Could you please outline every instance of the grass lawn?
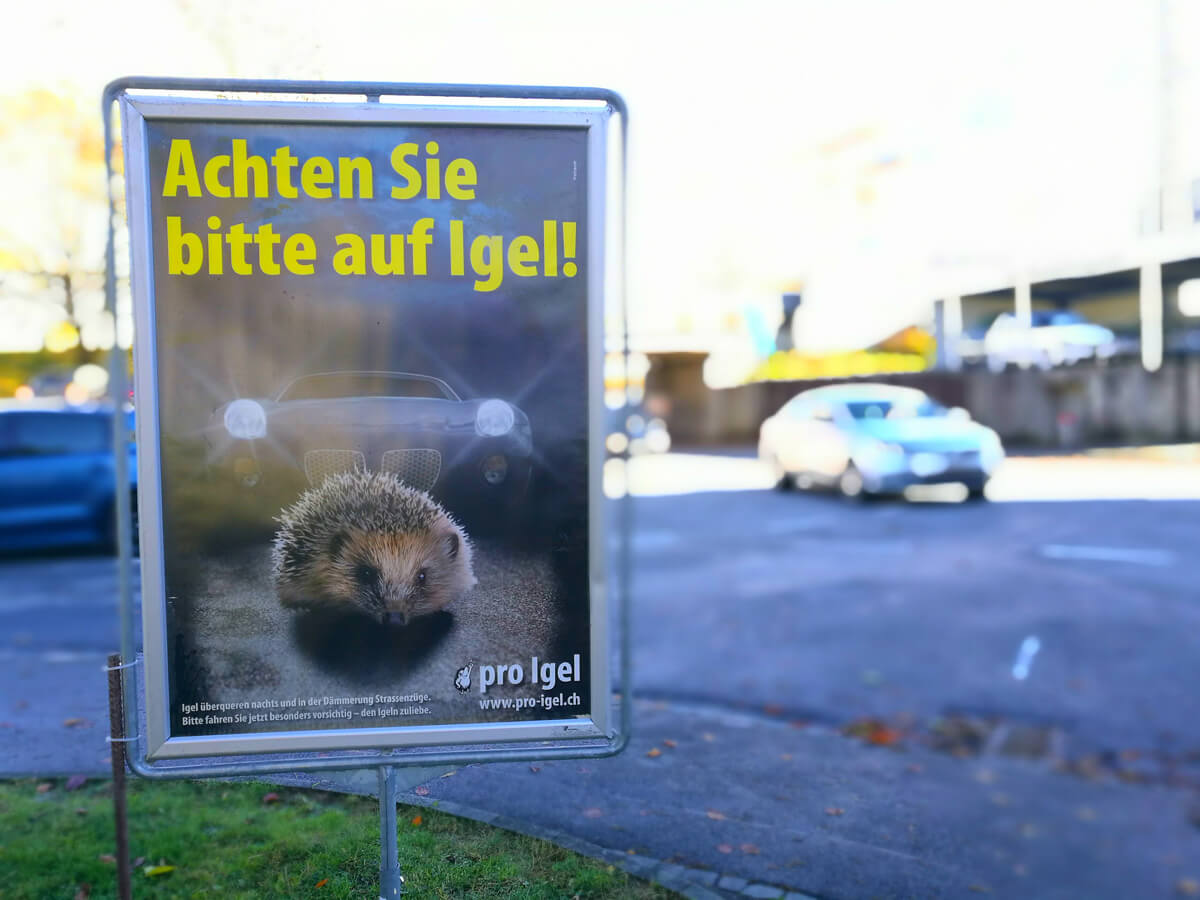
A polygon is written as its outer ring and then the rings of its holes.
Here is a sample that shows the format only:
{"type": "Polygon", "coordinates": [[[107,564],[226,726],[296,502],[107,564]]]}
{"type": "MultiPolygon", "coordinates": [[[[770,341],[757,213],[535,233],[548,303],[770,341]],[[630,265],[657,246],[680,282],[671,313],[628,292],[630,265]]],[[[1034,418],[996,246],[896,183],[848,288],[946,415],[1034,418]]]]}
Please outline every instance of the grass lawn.
{"type": "MultiPolygon", "coordinates": [[[[133,874],[134,897],[213,898],[377,898],[378,883],[378,805],[374,799],[250,783],[192,782],[147,783],[134,780],[128,787],[131,856],[140,861],[133,874]]],[[[431,810],[401,806],[398,812],[400,860],[406,877],[405,896],[437,898],[664,898],[677,896],[607,865],[535,839],[431,810]]],[[[65,779],[0,781],[0,898],[96,900],[116,896],[111,783],[94,780],[68,791],[65,779]]]]}

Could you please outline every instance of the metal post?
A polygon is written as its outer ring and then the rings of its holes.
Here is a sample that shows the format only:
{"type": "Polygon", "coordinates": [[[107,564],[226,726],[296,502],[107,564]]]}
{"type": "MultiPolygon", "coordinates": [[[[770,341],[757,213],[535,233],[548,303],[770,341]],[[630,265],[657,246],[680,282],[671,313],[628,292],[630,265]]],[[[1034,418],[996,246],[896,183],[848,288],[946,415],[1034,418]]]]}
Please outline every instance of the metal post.
{"type": "Polygon", "coordinates": [[[380,835],[381,843],[380,900],[388,900],[401,896],[403,892],[403,879],[398,858],[398,852],[396,792],[396,775],[395,768],[391,766],[380,766],[379,771],[380,835]]]}
{"type": "Polygon", "coordinates": [[[131,900],[131,877],[128,838],[125,780],[125,733],[123,707],[121,657],[117,654],[110,654],[108,658],[108,689],[110,720],[110,743],[113,789],[113,802],[116,843],[115,849],[119,900],[131,900]]]}

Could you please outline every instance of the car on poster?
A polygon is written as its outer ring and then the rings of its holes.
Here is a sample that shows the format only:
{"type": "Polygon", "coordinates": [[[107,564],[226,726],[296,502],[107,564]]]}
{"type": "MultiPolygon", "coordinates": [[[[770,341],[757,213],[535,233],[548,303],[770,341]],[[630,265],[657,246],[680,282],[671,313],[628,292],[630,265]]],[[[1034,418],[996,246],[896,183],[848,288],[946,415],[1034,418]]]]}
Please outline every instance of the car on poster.
{"type": "Polygon", "coordinates": [[[526,496],[532,472],[533,440],[529,418],[521,409],[497,397],[464,400],[442,379],[418,373],[339,371],[307,374],[291,381],[270,397],[233,399],[214,410],[205,431],[209,464],[250,492],[270,487],[273,479],[292,485],[299,470],[309,487],[319,486],[328,476],[344,472],[373,471],[388,473],[458,509],[481,506],[510,510],[526,496]]]}
{"type": "Polygon", "coordinates": [[[135,346],[142,490],[153,492],[144,512],[143,579],[148,757],[158,759],[228,753],[573,742],[585,753],[608,752],[620,744],[611,714],[605,561],[592,555],[603,521],[599,490],[604,437],[592,411],[602,409],[605,130],[611,109],[591,104],[552,107],[298,104],[140,96],[122,100],[131,198],[134,289],[138,332],[155,338],[135,346]]]}

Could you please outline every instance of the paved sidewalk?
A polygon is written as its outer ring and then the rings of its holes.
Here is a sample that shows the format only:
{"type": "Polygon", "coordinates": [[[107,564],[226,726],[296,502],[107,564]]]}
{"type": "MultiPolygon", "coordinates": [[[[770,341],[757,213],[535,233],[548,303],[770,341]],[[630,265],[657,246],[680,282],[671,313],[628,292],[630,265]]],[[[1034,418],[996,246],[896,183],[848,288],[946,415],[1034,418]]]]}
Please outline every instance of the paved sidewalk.
{"type": "MultiPolygon", "coordinates": [[[[432,781],[400,798],[522,831],[609,861],[692,897],[813,897],[831,900],[922,897],[1128,898],[1186,896],[1200,878],[1200,817],[1192,791],[1053,773],[1044,765],[1004,757],[960,759],[921,748],[876,748],[817,725],[799,729],[781,720],[710,707],[637,701],[634,738],[624,754],[612,759],[471,766],[432,781]]],[[[80,657],[52,663],[8,660],[13,695],[28,704],[0,720],[0,775],[108,773],[102,660],[80,657]],[[46,682],[79,684],[78,692],[46,690],[46,682]],[[64,666],[78,671],[56,672],[47,679],[46,666],[64,666]]],[[[366,793],[376,790],[374,772],[283,779],[290,783],[366,793]]]]}
{"type": "Polygon", "coordinates": [[[958,759],[930,751],[872,747],[838,733],[737,714],[643,702],[637,705],[636,736],[625,754],[610,760],[473,766],[429,783],[404,800],[425,803],[546,838],[601,857],[692,896],[780,897],[786,894],[836,899],[981,896],[1059,898],[1173,897],[1200,878],[1200,831],[1189,819],[1189,793],[1160,787],[1087,780],[1009,758],[958,759]]]}

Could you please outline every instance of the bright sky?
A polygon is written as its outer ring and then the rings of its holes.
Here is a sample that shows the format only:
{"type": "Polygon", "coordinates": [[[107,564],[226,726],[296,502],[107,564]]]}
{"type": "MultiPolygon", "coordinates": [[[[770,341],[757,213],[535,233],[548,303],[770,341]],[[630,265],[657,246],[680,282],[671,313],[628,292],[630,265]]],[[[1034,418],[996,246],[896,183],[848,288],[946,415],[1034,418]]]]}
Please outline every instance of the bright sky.
{"type": "Polygon", "coordinates": [[[24,6],[25,25],[0,55],[0,72],[9,91],[35,85],[66,88],[95,104],[105,81],[126,74],[600,85],[621,91],[631,107],[630,301],[633,329],[660,336],[688,327],[706,335],[751,304],[774,316],[779,292],[801,282],[805,287],[802,342],[811,346],[859,346],[927,315],[932,281],[952,271],[1007,271],[1043,257],[1071,257],[1132,241],[1158,162],[1155,117],[1159,73],[1158,3],[1118,0],[1100,5],[1084,0],[763,2],[472,2],[246,2],[242,0],[137,0],[125,3],[41,3],[24,6]]]}

